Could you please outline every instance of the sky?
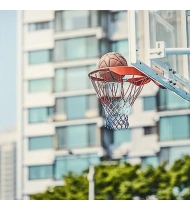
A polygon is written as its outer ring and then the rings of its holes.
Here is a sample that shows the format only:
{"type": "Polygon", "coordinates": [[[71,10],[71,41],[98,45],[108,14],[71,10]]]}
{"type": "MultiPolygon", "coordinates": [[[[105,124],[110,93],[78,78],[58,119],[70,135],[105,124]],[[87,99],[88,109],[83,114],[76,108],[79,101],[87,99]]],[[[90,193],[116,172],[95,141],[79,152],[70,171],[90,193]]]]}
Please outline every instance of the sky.
{"type": "Polygon", "coordinates": [[[17,63],[16,58],[17,54],[16,49],[17,51],[17,12],[14,10],[0,10],[0,129],[8,128],[11,127],[16,126],[16,89],[17,91],[16,82],[16,77],[17,63]]]}

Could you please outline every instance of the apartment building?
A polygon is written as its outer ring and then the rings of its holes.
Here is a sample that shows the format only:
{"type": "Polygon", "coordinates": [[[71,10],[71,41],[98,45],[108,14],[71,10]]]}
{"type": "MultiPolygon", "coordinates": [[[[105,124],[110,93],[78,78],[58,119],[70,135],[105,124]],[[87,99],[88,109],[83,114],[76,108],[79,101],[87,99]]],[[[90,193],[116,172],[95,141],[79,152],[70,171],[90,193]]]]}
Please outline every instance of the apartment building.
{"type": "Polygon", "coordinates": [[[16,128],[10,128],[1,130],[0,133],[0,199],[3,200],[12,200],[16,199],[16,139],[17,137],[16,132],[16,128]]]}
{"type": "Polygon", "coordinates": [[[107,52],[116,51],[128,58],[128,29],[127,24],[128,20],[127,11],[54,11],[18,11],[18,111],[17,160],[17,199],[28,199],[31,194],[42,192],[49,186],[63,185],[63,176],[69,171],[80,172],[85,169],[91,164],[98,164],[102,158],[122,159],[130,162],[156,165],[165,160],[172,161],[182,155],[183,151],[189,154],[190,140],[190,113],[189,104],[167,90],[161,90],[153,83],[147,84],[133,106],[129,118],[129,129],[114,132],[105,128],[105,122],[104,113],[99,103],[92,85],[87,75],[91,70],[96,69],[100,57],[107,52]]]}

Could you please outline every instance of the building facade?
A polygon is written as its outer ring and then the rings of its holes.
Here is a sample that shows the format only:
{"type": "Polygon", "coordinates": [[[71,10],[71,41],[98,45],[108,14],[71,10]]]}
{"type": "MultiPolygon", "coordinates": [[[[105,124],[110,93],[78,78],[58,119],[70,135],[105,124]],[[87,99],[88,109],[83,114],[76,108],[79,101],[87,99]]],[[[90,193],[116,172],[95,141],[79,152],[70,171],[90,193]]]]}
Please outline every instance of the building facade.
{"type": "Polygon", "coordinates": [[[0,200],[12,200],[16,199],[16,139],[17,137],[16,132],[16,128],[11,128],[7,129],[1,130],[0,135],[0,200]]]}
{"type": "Polygon", "coordinates": [[[30,195],[46,190],[48,186],[63,185],[63,176],[69,171],[80,172],[85,169],[91,164],[97,164],[104,158],[123,159],[133,163],[151,164],[156,165],[165,160],[172,161],[182,155],[183,151],[189,154],[190,142],[190,113],[189,104],[168,91],[162,91],[153,83],[147,84],[133,106],[129,118],[130,127],[126,130],[114,131],[107,130],[104,126],[105,122],[104,114],[88,77],[88,73],[97,67],[100,57],[104,54],[111,51],[119,52],[128,59],[128,44],[127,11],[94,11],[18,11],[18,103],[17,168],[17,199],[28,199],[30,195]]]}

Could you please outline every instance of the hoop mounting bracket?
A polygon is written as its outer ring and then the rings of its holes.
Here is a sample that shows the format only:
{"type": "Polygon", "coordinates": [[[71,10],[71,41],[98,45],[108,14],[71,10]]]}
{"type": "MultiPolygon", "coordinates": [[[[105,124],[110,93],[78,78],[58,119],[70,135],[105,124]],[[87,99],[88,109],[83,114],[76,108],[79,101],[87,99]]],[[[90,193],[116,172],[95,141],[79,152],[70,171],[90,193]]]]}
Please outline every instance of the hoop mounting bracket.
{"type": "Polygon", "coordinates": [[[160,42],[156,42],[156,48],[151,49],[149,50],[150,54],[149,57],[151,59],[163,58],[170,54],[178,54],[176,55],[190,54],[190,48],[166,48],[166,42],[164,41],[158,41],[160,42]]]}

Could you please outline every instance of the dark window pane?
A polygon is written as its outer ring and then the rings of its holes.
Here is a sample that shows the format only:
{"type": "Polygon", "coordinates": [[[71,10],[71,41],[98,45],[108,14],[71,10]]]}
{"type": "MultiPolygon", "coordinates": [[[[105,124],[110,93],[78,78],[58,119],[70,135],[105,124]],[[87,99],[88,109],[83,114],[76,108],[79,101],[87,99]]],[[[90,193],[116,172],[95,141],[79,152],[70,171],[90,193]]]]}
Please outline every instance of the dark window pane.
{"type": "Polygon", "coordinates": [[[159,93],[159,109],[160,111],[165,110],[183,109],[185,109],[190,108],[190,104],[186,101],[171,91],[169,90],[161,90],[160,88],[159,93]]]}
{"type": "Polygon", "coordinates": [[[120,145],[121,143],[128,142],[131,140],[131,129],[126,129],[124,130],[120,130],[114,131],[114,144],[120,145]]]}
{"type": "Polygon", "coordinates": [[[43,50],[39,51],[35,51],[29,52],[29,62],[30,66],[32,64],[41,64],[51,62],[51,54],[50,50],[43,50]]]}
{"type": "Polygon", "coordinates": [[[154,126],[146,126],[148,127],[144,127],[144,135],[155,134],[156,132],[156,127],[154,126]]]}
{"type": "Polygon", "coordinates": [[[78,67],[68,68],[66,71],[66,79],[67,83],[66,84],[66,90],[79,90],[86,89],[88,88],[88,84],[89,80],[87,76],[87,70],[86,66],[81,66],[83,67],[78,67]]]}
{"type": "Polygon", "coordinates": [[[57,40],[55,41],[54,56],[54,61],[62,61],[66,59],[66,58],[65,51],[66,53],[65,46],[66,48],[65,44],[66,45],[64,40],[57,40]]]}
{"type": "Polygon", "coordinates": [[[67,97],[66,100],[66,110],[68,111],[66,111],[68,119],[85,118],[85,113],[87,110],[87,97],[85,96],[77,96],[73,97],[67,97]],[[77,109],[76,107],[77,104],[77,109]]]}
{"type": "Polygon", "coordinates": [[[190,146],[179,146],[175,147],[171,147],[169,150],[169,162],[170,164],[175,163],[173,162],[179,159],[183,157],[182,156],[186,155],[190,155],[190,146]]]}
{"type": "Polygon", "coordinates": [[[58,144],[58,148],[61,149],[62,148],[66,148],[66,128],[64,127],[60,127],[56,129],[56,136],[58,144]]]}
{"type": "Polygon", "coordinates": [[[41,108],[33,108],[29,109],[29,123],[33,123],[44,122],[46,121],[48,116],[47,109],[48,108],[43,107],[41,108]]]}
{"type": "Polygon", "coordinates": [[[29,180],[41,179],[45,179],[52,178],[53,176],[53,166],[51,165],[45,165],[41,166],[30,166],[29,169],[29,180]]]}
{"type": "Polygon", "coordinates": [[[48,78],[46,79],[42,79],[30,80],[29,83],[29,92],[50,92],[52,89],[52,79],[48,78]]]}
{"type": "Polygon", "coordinates": [[[86,124],[82,124],[84,125],[76,125],[72,126],[60,127],[56,129],[56,135],[58,147],[59,149],[64,148],[70,149],[75,148],[87,147],[91,146],[95,146],[98,144],[97,141],[96,124],[92,124],[88,125],[86,124]]]}
{"type": "Polygon", "coordinates": [[[65,55],[66,59],[70,60],[71,59],[77,59],[84,58],[88,56],[86,48],[87,48],[86,38],[84,37],[79,37],[81,38],[67,39],[65,42],[65,55]]]}
{"type": "Polygon", "coordinates": [[[161,164],[166,161],[166,162],[169,161],[169,148],[161,148],[159,155],[159,160],[160,164],[161,164]]]}
{"type": "Polygon", "coordinates": [[[89,127],[89,146],[94,146],[98,145],[97,140],[97,135],[96,124],[90,124],[89,127]]]}
{"type": "Polygon", "coordinates": [[[72,171],[72,172],[80,174],[81,173],[88,168],[90,164],[94,164],[95,165],[99,163],[100,161],[99,157],[95,154],[90,154],[86,155],[76,155],[61,157],[57,157],[55,163],[55,174],[54,178],[57,180],[61,180],[64,174],[65,175],[69,172],[67,171],[72,171]]]}
{"type": "Polygon", "coordinates": [[[66,165],[67,163],[65,158],[61,157],[57,157],[55,161],[54,177],[56,180],[60,180],[64,178],[62,177],[67,174],[67,170],[66,165]]]}
{"type": "Polygon", "coordinates": [[[190,138],[190,116],[188,115],[183,115],[179,116],[163,117],[160,118],[159,131],[160,137],[160,141],[168,141],[175,140],[186,139],[190,138]]]}
{"type": "Polygon", "coordinates": [[[89,27],[89,17],[90,11],[88,10],[82,10],[68,11],[70,10],[66,11],[67,10],[63,11],[63,29],[66,30],[70,30],[74,29],[85,28],[89,27]]]}
{"type": "Polygon", "coordinates": [[[159,164],[158,157],[156,156],[150,156],[148,157],[143,157],[142,160],[142,167],[144,168],[148,166],[149,165],[154,166],[152,167],[157,167],[159,164]]]}
{"type": "Polygon", "coordinates": [[[56,69],[55,74],[55,92],[63,92],[65,89],[65,70],[63,69],[56,69]]]}
{"type": "Polygon", "coordinates": [[[62,30],[62,12],[60,11],[56,12],[55,13],[55,31],[58,32],[62,30]]]}
{"type": "Polygon", "coordinates": [[[88,132],[87,128],[88,129],[87,125],[75,125],[77,126],[73,126],[67,127],[66,131],[66,135],[67,147],[69,149],[80,147],[87,147],[88,145],[88,132]]]}
{"type": "Polygon", "coordinates": [[[29,138],[29,150],[33,150],[44,149],[52,148],[53,146],[53,140],[52,136],[44,136],[40,137],[33,137],[29,138]]]}
{"type": "Polygon", "coordinates": [[[121,53],[123,55],[128,55],[128,48],[129,50],[128,44],[128,40],[118,40],[120,41],[115,41],[111,43],[111,51],[121,53]]]}
{"type": "Polygon", "coordinates": [[[156,108],[156,100],[155,96],[149,96],[151,97],[146,97],[142,98],[144,99],[144,104],[143,102],[144,106],[144,109],[145,111],[150,110],[155,110],[156,108]]]}
{"type": "Polygon", "coordinates": [[[56,113],[61,114],[65,113],[66,112],[64,102],[64,98],[58,98],[57,100],[56,98],[55,111],[56,113]]]}
{"type": "Polygon", "coordinates": [[[99,55],[98,42],[97,38],[94,36],[90,37],[84,37],[68,39],[63,40],[59,40],[55,41],[54,58],[55,61],[69,60],[76,59],[80,59],[96,57],[99,55]]]}

